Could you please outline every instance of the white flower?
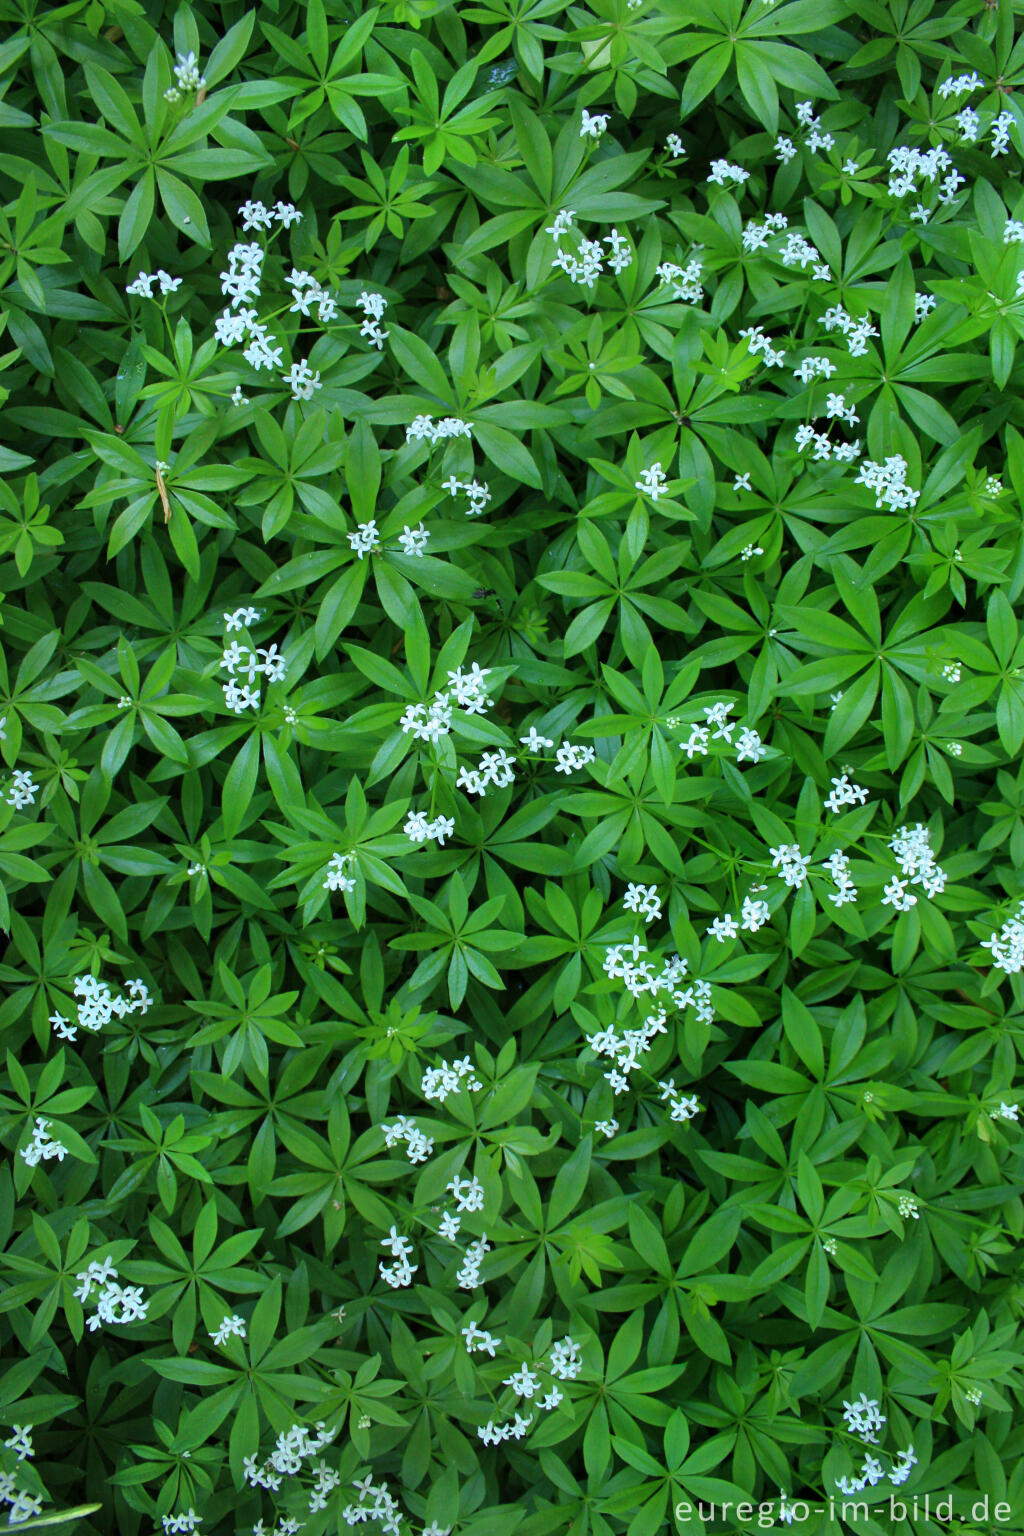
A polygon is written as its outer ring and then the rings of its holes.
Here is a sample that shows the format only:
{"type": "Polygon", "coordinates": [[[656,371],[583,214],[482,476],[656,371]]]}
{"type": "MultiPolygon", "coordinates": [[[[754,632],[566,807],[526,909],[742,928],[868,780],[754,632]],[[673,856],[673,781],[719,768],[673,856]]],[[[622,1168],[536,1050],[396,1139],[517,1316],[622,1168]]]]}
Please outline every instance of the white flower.
{"type": "Polygon", "coordinates": [[[378,548],[381,542],[375,519],[371,519],[367,523],[357,525],[357,530],[347,535],[350,544],[360,560],[368,553],[378,548]]]}
{"type": "Polygon", "coordinates": [[[12,1428],[12,1434],[4,1443],[5,1448],[12,1450],[17,1454],[19,1462],[32,1457],[34,1453],[31,1441],[31,1426],[23,1426],[14,1424],[12,1428]]]}
{"type": "Polygon", "coordinates": [[[847,774],[843,773],[840,777],[831,779],[832,788],[827,798],[823,803],[825,808],[835,813],[845,805],[863,804],[868,796],[868,791],[864,788],[850,782],[847,774]]]}
{"type": "Polygon", "coordinates": [[[528,735],[519,739],[521,744],[525,746],[529,752],[537,752],[544,748],[551,748],[554,744],[553,739],[542,736],[538,733],[535,726],[531,726],[528,735]]]}
{"type": "Polygon", "coordinates": [[[579,1376],[582,1366],[582,1353],[579,1346],[569,1336],[552,1345],[549,1361],[550,1372],[560,1380],[572,1380],[579,1376]]]}
{"type": "Polygon", "coordinates": [[[174,72],[179,90],[183,92],[197,91],[205,86],[205,80],[199,73],[197,57],[193,51],[186,54],[177,53],[174,72]]]}
{"type": "Polygon", "coordinates": [[[320,373],[311,370],[307,360],[304,359],[292,364],[283,381],[291,388],[293,400],[302,401],[311,399],[315,391],[322,388],[320,373]]]}
{"type": "Polygon", "coordinates": [[[504,1379],[503,1384],[511,1387],[519,1397],[532,1398],[540,1385],[540,1378],[529,1369],[529,1363],[524,1361],[519,1371],[512,1373],[509,1378],[504,1379]]]}
{"type": "Polygon", "coordinates": [[[563,742],[557,749],[555,771],[568,774],[596,760],[596,753],[593,747],[579,745],[567,742],[563,742]]]}
{"type": "Polygon", "coordinates": [[[661,280],[662,286],[672,286],[672,297],[697,305],[705,295],[701,282],[702,264],[699,256],[694,255],[690,260],[685,269],[671,262],[663,262],[655,269],[661,280]]]}
{"type": "Polygon", "coordinates": [[[886,1417],[880,1413],[880,1404],[877,1400],[869,1399],[863,1393],[852,1403],[844,1400],[843,1404],[844,1412],[843,1416],[850,1431],[858,1435],[869,1444],[877,1444],[877,1433],[886,1422],[886,1417]]]}
{"type": "Polygon", "coordinates": [[[671,133],[667,136],[666,145],[667,152],[671,154],[673,158],[680,158],[684,157],[686,152],[681,139],[676,133],[671,133]]]}
{"type": "Polygon", "coordinates": [[[445,1188],[454,1196],[458,1212],[473,1212],[482,1210],[484,1202],[484,1187],[475,1176],[469,1179],[461,1179],[456,1175],[445,1188]]]}
{"type": "Polygon", "coordinates": [[[640,493],[649,495],[656,502],[664,492],[668,482],[660,462],[640,472],[640,477],[634,484],[634,488],[640,493]]]}
{"type": "Polygon", "coordinates": [[[918,898],[915,894],[907,890],[908,882],[899,880],[895,875],[885,887],[882,901],[883,905],[889,904],[893,906],[894,910],[902,912],[908,910],[917,903],[918,898]]]}
{"type": "Polygon", "coordinates": [[[782,878],[788,887],[800,889],[805,883],[807,878],[807,868],[811,857],[802,855],[798,845],[785,845],[770,849],[773,867],[779,869],[782,878]]]}
{"type": "MultiPolygon", "coordinates": [[[[736,762],[744,761],[759,762],[766,754],[767,750],[758,732],[751,727],[745,727],[741,732],[736,743],[736,762]]],[[[760,554],[764,550],[758,550],[760,554]]]]}
{"type": "Polygon", "coordinates": [[[13,769],[12,774],[13,783],[8,788],[6,797],[7,803],[16,809],[21,809],[34,804],[39,787],[33,780],[30,770],[13,769]]]}
{"type": "Polygon", "coordinates": [[[353,854],[336,852],[332,856],[325,868],[326,876],[322,883],[323,888],[332,891],[340,891],[344,893],[350,893],[355,890],[356,883],[354,878],[346,874],[347,867],[353,860],[353,854]]]}
{"type": "Polygon", "coordinates": [[[260,201],[249,200],[239,210],[243,232],[251,230],[270,229],[272,222],[272,216],[270,210],[260,201]]]}
{"type": "Polygon", "coordinates": [[[630,883],[623,899],[623,909],[643,914],[647,924],[661,916],[661,902],[656,886],[647,886],[630,883]]]}
{"type": "Polygon", "coordinates": [[[711,173],[707,178],[707,182],[722,186],[728,181],[741,185],[749,179],[750,173],[738,165],[733,165],[723,159],[717,159],[711,162],[711,173]]]}
{"type": "Polygon", "coordinates": [[[42,1160],[48,1160],[54,1157],[61,1162],[67,1154],[67,1148],[57,1140],[50,1137],[48,1133],[49,1120],[37,1116],[33,1132],[33,1139],[29,1146],[21,1150],[21,1154],[28,1166],[34,1167],[42,1160]]]}
{"type": "Polygon", "coordinates": [[[218,1328],[215,1332],[211,1332],[210,1336],[216,1346],[223,1345],[232,1335],[244,1339],[246,1336],[246,1325],[244,1319],[237,1315],[226,1314],[218,1328]]]}
{"type": "MultiPolygon", "coordinates": [[[[917,1463],[917,1458],[912,1444],[904,1451],[898,1452],[899,1464],[889,1472],[889,1480],[894,1486],[899,1486],[909,1478],[911,1470],[917,1463]]],[[[976,1397],[971,1399],[976,1404],[980,1402],[981,1394],[978,1389],[974,1389],[977,1393],[976,1397]]],[[[972,1393],[968,1392],[968,1398],[972,1393]]]]}
{"type": "Polygon", "coordinates": [[[402,532],[398,537],[403,553],[408,556],[422,557],[430,537],[430,531],[421,523],[414,529],[405,524],[402,532]]]}
{"type": "Polygon", "coordinates": [[[591,116],[587,110],[583,108],[581,121],[580,136],[589,136],[596,139],[606,131],[609,120],[609,115],[598,114],[591,116]]]}

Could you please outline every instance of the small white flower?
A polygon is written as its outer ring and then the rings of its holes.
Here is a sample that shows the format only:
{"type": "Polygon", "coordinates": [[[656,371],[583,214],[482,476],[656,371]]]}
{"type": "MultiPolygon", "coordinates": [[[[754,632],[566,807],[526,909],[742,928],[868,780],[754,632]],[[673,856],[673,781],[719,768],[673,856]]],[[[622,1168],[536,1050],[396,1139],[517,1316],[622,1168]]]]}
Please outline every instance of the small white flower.
{"type": "Polygon", "coordinates": [[[223,1345],[232,1335],[244,1339],[246,1336],[246,1325],[244,1319],[237,1315],[225,1315],[216,1332],[211,1332],[210,1336],[216,1346],[223,1345]]]}
{"type": "Polygon", "coordinates": [[[634,483],[634,487],[639,493],[648,495],[656,502],[665,491],[668,481],[660,462],[654,464],[649,468],[641,471],[640,478],[634,483]]]}
{"type": "Polygon", "coordinates": [[[414,529],[404,525],[403,531],[398,537],[403,553],[408,556],[423,557],[430,537],[430,531],[421,523],[414,529]]]}
{"type": "Polygon", "coordinates": [[[303,359],[291,365],[291,369],[282,377],[292,392],[292,399],[296,401],[305,401],[311,399],[316,391],[322,388],[320,373],[311,370],[307,360],[303,359]]]}
{"type": "Polygon", "coordinates": [[[379,547],[381,542],[375,519],[371,519],[367,523],[358,525],[356,531],[348,533],[347,537],[350,544],[360,560],[367,554],[379,547]]]}

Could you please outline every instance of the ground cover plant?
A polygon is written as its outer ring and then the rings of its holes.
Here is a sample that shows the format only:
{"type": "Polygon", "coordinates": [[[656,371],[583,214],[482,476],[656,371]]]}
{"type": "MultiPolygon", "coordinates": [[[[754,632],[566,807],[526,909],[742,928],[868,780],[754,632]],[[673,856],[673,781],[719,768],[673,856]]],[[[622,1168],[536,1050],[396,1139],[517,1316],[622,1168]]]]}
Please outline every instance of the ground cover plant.
{"type": "Polygon", "coordinates": [[[0,752],[0,1128],[0,1508],[23,1530],[321,1536],[364,1524],[389,1536],[636,1536],[800,1525],[812,1533],[1021,1529],[1024,1509],[1019,1061],[1024,1023],[1024,539],[1020,337],[1024,335],[1023,46],[1010,0],[380,0],[163,5],[160,0],[0,0],[0,752]]]}

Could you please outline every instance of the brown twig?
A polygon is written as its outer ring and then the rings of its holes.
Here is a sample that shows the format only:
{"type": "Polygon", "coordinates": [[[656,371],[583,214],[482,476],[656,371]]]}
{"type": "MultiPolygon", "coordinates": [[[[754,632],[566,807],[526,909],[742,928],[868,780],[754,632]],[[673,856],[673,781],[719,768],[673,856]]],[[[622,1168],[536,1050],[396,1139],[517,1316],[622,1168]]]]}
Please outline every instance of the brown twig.
{"type": "Polygon", "coordinates": [[[155,471],[157,488],[163,508],[165,525],[169,522],[171,514],[171,508],[168,495],[167,490],[159,464],[155,471]]]}

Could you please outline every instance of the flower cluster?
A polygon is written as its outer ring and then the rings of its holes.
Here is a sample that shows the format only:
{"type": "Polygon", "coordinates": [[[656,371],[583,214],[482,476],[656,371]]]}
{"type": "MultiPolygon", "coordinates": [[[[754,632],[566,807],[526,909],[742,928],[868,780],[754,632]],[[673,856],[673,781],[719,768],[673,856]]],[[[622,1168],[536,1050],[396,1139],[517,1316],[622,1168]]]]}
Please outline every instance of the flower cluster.
{"type": "Polygon", "coordinates": [[[678,1122],[685,1122],[695,1117],[700,1112],[700,1106],[696,1095],[684,1095],[677,1089],[673,1080],[659,1082],[662,1101],[669,1100],[670,1110],[669,1119],[678,1122]]]}
{"type": "Polygon", "coordinates": [[[291,292],[292,302],[288,313],[296,313],[310,319],[312,305],[317,304],[316,320],[323,326],[335,318],[338,312],[338,300],[333,292],[325,287],[309,271],[293,269],[288,280],[291,292]]]}
{"type": "Polygon", "coordinates": [[[297,362],[293,362],[289,370],[284,376],[284,381],[290,387],[293,401],[306,401],[312,398],[315,392],[322,387],[320,372],[312,370],[307,360],[303,359],[297,362]]]}
{"type": "Polygon", "coordinates": [[[987,939],[981,941],[981,947],[991,950],[994,965],[1008,975],[1019,974],[1024,967],[1024,902],[1021,902],[1015,915],[1005,921],[998,934],[993,934],[987,939]]]}
{"type": "Polygon", "coordinates": [[[414,844],[420,844],[429,839],[437,842],[439,846],[444,846],[445,839],[453,835],[455,828],[454,818],[440,815],[429,821],[425,812],[410,812],[403,828],[404,832],[414,844]]]}
{"type": "Polygon", "coordinates": [[[868,791],[864,787],[851,783],[847,774],[843,772],[842,776],[831,778],[832,787],[824,803],[824,808],[835,813],[845,806],[865,803],[868,797],[868,791]]]}
{"type": "Polygon", "coordinates": [[[379,350],[383,350],[383,342],[390,335],[389,331],[381,329],[379,323],[389,303],[381,293],[363,291],[356,302],[365,315],[360,328],[360,335],[366,337],[370,344],[379,350]]]}
{"type": "Polygon", "coordinates": [[[701,280],[702,276],[702,264],[699,254],[692,255],[685,268],[671,262],[662,262],[655,270],[661,281],[661,286],[671,288],[671,297],[693,305],[700,304],[705,296],[701,280]]]}
{"type": "Polygon", "coordinates": [[[724,186],[729,182],[742,186],[750,177],[750,173],[738,165],[731,164],[724,159],[716,159],[711,162],[711,171],[706,179],[708,183],[724,186]]]}
{"type": "Polygon", "coordinates": [[[766,749],[758,732],[752,727],[744,727],[734,745],[732,739],[739,722],[729,720],[728,716],[735,707],[730,701],[719,700],[709,706],[703,706],[705,724],[691,722],[689,739],[679,743],[681,751],[685,752],[689,761],[695,756],[709,756],[711,741],[722,740],[734,748],[736,762],[748,761],[757,762],[765,755],[766,749]]]}
{"type": "MultiPolygon", "coordinates": [[[[539,1410],[549,1411],[557,1407],[563,1400],[563,1395],[559,1388],[553,1387],[542,1397],[537,1397],[542,1383],[536,1367],[531,1368],[530,1362],[524,1360],[519,1369],[503,1380],[502,1385],[510,1387],[518,1399],[536,1400],[539,1410]]],[[[552,1346],[548,1366],[549,1373],[561,1380],[576,1379],[582,1366],[582,1357],[578,1345],[568,1337],[552,1346]]],[[[510,1439],[523,1438],[535,1418],[532,1413],[526,1417],[515,1411],[512,1419],[500,1425],[491,1420],[476,1431],[482,1443],[494,1445],[510,1439]]]]}
{"type": "Polygon", "coordinates": [[[971,73],[948,78],[936,87],[937,94],[944,99],[952,95],[957,96],[982,88],[984,83],[977,73],[973,71],[971,73]]]}
{"type": "MultiPolygon", "coordinates": [[[[563,209],[557,213],[553,225],[546,228],[545,232],[553,236],[558,244],[558,252],[550,265],[560,268],[574,283],[591,289],[604,270],[605,253],[601,241],[594,241],[581,237],[577,252],[562,250],[561,237],[572,229],[575,216],[574,210],[563,209]]],[[[602,238],[611,248],[607,258],[612,271],[618,274],[632,263],[633,252],[628,240],[613,228],[610,234],[602,238]]]]}
{"type": "Polygon", "coordinates": [[[384,1134],[386,1147],[390,1149],[397,1143],[406,1142],[408,1160],[414,1164],[424,1162],[434,1149],[434,1139],[421,1132],[412,1119],[402,1115],[392,1124],[382,1124],[381,1129],[384,1134]]]}
{"type": "Polygon", "coordinates": [[[665,492],[668,482],[661,463],[657,462],[648,468],[641,470],[639,479],[634,483],[634,488],[639,492],[650,496],[653,501],[657,501],[665,492]]]}
{"type": "Polygon", "coordinates": [[[58,1012],[50,1016],[49,1020],[59,1038],[75,1041],[79,1025],[95,1034],[114,1017],[122,1018],[133,1012],[146,1013],[152,1005],[152,999],[144,982],[140,978],[126,982],[126,996],[114,997],[107,983],[101,982],[90,974],[75,977],[73,994],[82,1000],[77,1004],[77,1022],[73,1025],[58,1012]]]}
{"type": "MultiPolygon", "coordinates": [[[[710,1024],[714,1018],[710,983],[697,979],[684,989],[680,984],[687,976],[688,962],[676,953],[668,956],[658,973],[649,961],[642,959],[648,949],[635,935],[631,943],[607,946],[602,968],[609,978],[622,980],[627,991],[636,1001],[648,994],[653,998],[664,992],[668,994],[674,1007],[681,1011],[693,1005],[698,1022],[710,1024]]],[[[604,1074],[615,1094],[625,1093],[629,1086],[629,1073],[637,1068],[658,1034],[666,1033],[667,1011],[660,1009],[647,1016],[639,1029],[621,1031],[611,1026],[587,1036],[587,1043],[596,1054],[611,1058],[615,1066],[604,1074]]],[[[684,1111],[673,1105],[673,1119],[688,1118],[697,1108],[687,1098],[684,1111]]],[[[604,1122],[606,1135],[612,1135],[618,1127],[616,1121],[604,1122]]]]}
{"type": "Polygon", "coordinates": [[[869,317],[865,316],[858,319],[851,316],[842,305],[836,304],[827,310],[821,321],[828,333],[838,329],[846,339],[848,351],[851,356],[866,356],[868,340],[879,335],[878,329],[871,324],[869,317]]]}
{"type": "Polygon", "coordinates": [[[596,760],[596,752],[594,748],[569,742],[562,742],[556,750],[555,772],[563,773],[567,775],[584,767],[596,760]]]}
{"type": "Polygon", "coordinates": [[[413,1251],[413,1246],[410,1240],[401,1236],[393,1224],[387,1238],[382,1241],[381,1246],[387,1247],[396,1261],[392,1266],[386,1266],[383,1260],[379,1260],[379,1271],[381,1276],[393,1288],[401,1288],[411,1285],[413,1275],[418,1269],[419,1265],[410,1265],[409,1259],[413,1251]]]}
{"type": "Polygon", "coordinates": [[[468,1352],[486,1351],[493,1360],[497,1348],[502,1344],[501,1338],[496,1337],[486,1330],[480,1329],[475,1321],[471,1320],[467,1326],[461,1329],[468,1352]]]}
{"type": "Polygon", "coordinates": [[[167,1536],[171,1533],[185,1533],[195,1531],[202,1522],[202,1517],[197,1514],[191,1506],[186,1512],[175,1515],[165,1515],[161,1517],[163,1529],[167,1536]]]}
{"type": "Polygon", "coordinates": [[[834,460],[838,462],[851,462],[859,456],[860,451],[859,438],[851,443],[833,442],[826,433],[817,432],[809,422],[797,428],[794,437],[797,448],[801,452],[813,442],[814,451],[811,457],[815,460],[834,460]]]}
{"type": "Polygon", "coordinates": [[[887,506],[893,509],[912,508],[918,501],[920,492],[906,485],[907,461],[899,454],[887,457],[882,464],[866,459],[860,467],[854,483],[868,485],[876,494],[876,508],[887,506]]]}
{"type": "Polygon", "coordinates": [[[58,1161],[63,1161],[68,1149],[59,1141],[51,1138],[48,1134],[49,1120],[38,1116],[35,1121],[32,1140],[29,1146],[21,1149],[21,1155],[28,1166],[35,1167],[42,1160],[56,1157],[58,1161]]]}
{"type": "Polygon", "coordinates": [[[816,247],[799,231],[790,230],[778,257],[787,268],[798,266],[802,269],[810,265],[813,269],[812,276],[815,280],[828,281],[831,275],[828,265],[824,263],[816,247]]]}
{"type": "Polygon", "coordinates": [[[469,1056],[449,1062],[442,1061],[439,1066],[427,1068],[422,1075],[420,1090],[425,1099],[444,1103],[449,1094],[460,1090],[464,1087],[468,1090],[480,1089],[482,1085],[477,1077],[469,1056]]]}
{"type": "Polygon", "coordinates": [[[799,889],[807,882],[807,868],[810,863],[810,857],[803,855],[797,843],[770,848],[769,852],[773,867],[779,870],[780,876],[788,888],[799,889]]]}
{"type": "MultiPolygon", "coordinates": [[[[270,230],[275,222],[286,229],[292,224],[301,220],[302,214],[295,205],[278,201],[273,209],[269,208],[260,200],[248,200],[239,210],[243,232],[263,229],[270,230]]],[[[291,282],[295,282],[297,274],[293,274],[291,282]]]]}
{"type": "Polygon", "coordinates": [[[162,268],[151,274],[140,271],[137,278],[126,286],[125,292],[129,295],[150,299],[154,297],[153,286],[158,283],[162,297],[174,292],[181,286],[183,279],[180,277],[174,278],[162,268]]]}
{"type": "Polygon", "coordinates": [[[774,348],[771,338],[765,334],[762,327],[756,326],[743,329],[739,332],[740,337],[747,339],[750,352],[755,355],[763,355],[765,366],[784,366],[785,352],[774,348]]]}
{"type": "Polygon", "coordinates": [[[164,91],[164,99],[170,103],[176,103],[185,95],[205,90],[206,80],[200,73],[197,56],[192,50],[187,53],[178,53],[173,70],[176,84],[164,91]]]}
{"type": "MultiPolygon", "coordinates": [[[[303,1470],[303,1460],[315,1458],[321,1450],[336,1438],[338,1431],[327,1431],[323,1421],[317,1421],[315,1435],[311,1434],[306,1426],[295,1424],[289,1430],[279,1432],[274,1449],[262,1465],[254,1454],[243,1458],[243,1473],[249,1486],[278,1491],[284,1476],[294,1476],[303,1470]]],[[[287,1524],[293,1533],[300,1528],[297,1523],[284,1522],[279,1529],[283,1531],[287,1524]]]]}
{"type": "Polygon", "coordinates": [[[360,560],[366,555],[380,547],[381,540],[375,519],[370,519],[367,523],[357,525],[356,530],[348,533],[347,537],[351,547],[360,560]]]}
{"type": "Polygon", "coordinates": [[[354,854],[335,851],[325,867],[322,888],[334,892],[340,891],[346,895],[356,889],[356,880],[346,872],[354,860],[354,854]]]}
{"type": "Polygon", "coordinates": [[[470,1291],[476,1290],[481,1285],[480,1266],[487,1252],[491,1251],[491,1245],[487,1242],[486,1235],[482,1234],[479,1238],[469,1243],[464,1255],[463,1262],[456,1275],[457,1282],[460,1288],[470,1291]]]}
{"type": "Polygon", "coordinates": [[[647,924],[661,916],[662,908],[660,897],[655,886],[638,885],[631,882],[628,886],[623,899],[623,910],[637,912],[643,915],[647,924]]]}
{"type": "Polygon", "coordinates": [[[12,782],[7,791],[6,798],[7,804],[16,809],[23,809],[35,803],[35,797],[39,789],[39,785],[35,783],[30,770],[20,769],[13,769],[12,774],[12,782]]]}
{"type": "Polygon", "coordinates": [[[843,1400],[844,1419],[850,1432],[858,1435],[868,1444],[877,1445],[879,1432],[886,1422],[886,1417],[880,1411],[880,1402],[870,1399],[863,1393],[853,1403],[843,1400]]]}
{"type": "Polygon", "coordinates": [[[460,767],[456,783],[456,788],[463,788],[468,792],[483,797],[489,784],[499,788],[505,788],[513,783],[515,776],[512,770],[517,759],[510,756],[504,748],[482,753],[478,769],[468,769],[464,766],[460,767]]]}
{"type": "MultiPolygon", "coordinates": [[[[886,1477],[893,1486],[899,1486],[905,1482],[918,1461],[912,1445],[897,1454],[896,1461],[887,1474],[877,1458],[867,1453],[860,1475],[852,1478],[842,1477],[837,1479],[836,1487],[847,1496],[862,1492],[868,1486],[874,1487],[886,1477]]],[[[886,1422],[886,1417],[880,1411],[880,1403],[863,1394],[852,1403],[844,1401],[844,1416],[848,1429],[859,1436],[867,1445],[878,1445],[878,1433],[886,1422]]]]}
{"type": "MultiPolygon", "coordinates": [[[[364,1478],[353,1484],[359,1491],[359,1503],[346,1505],[340,1512],[342,1520],[349,1526],[370,1521],[380,1524],[382,1536],[400,1536],[402,1521],[399,1503],[390,1493],[385,1480],[376,1485],[368,1473],[364,1478]],[[364,1498],[373,1502],[364,1504],[364,1498]]],[[[423,1536],[450,1536],[450,1528],[442,1528],[437,1522],[433,1522],[423,1530],[423,1536]]]]}
{"type": "Polygon", "coordinates": [[[149,1303],[144,1299],[141,1287],[119,1285],[118,1272],[109,1255],[101,1262],[91,1261],[85,1271],[76,1274],[76,1279],[81,1282],[80,1288],[74,1292],[75,1298],[83,1304],[94,1301],[97,1309],[87,1320],[87,1327],[93,1332],[104,1324],[118,1326],[145,1319],[149,1303]],[[95,1286],[97,1293],[94,1299],[92,1294],[95,1286]]]}
{"type": "Polygon", "coordinates": [[[836,908],[852,902],[858,899],[858,891],[850,874],[849,856],[844,852],[836,849],[827,860],[822,861],[823,866],[831,876],[837,887],[836,891],[827,893],[830,900],[836,908]]]}
{"type": "MultiPolygon", "coordinates": [[[[814,114],[811,102],[805,101],[796,105],[797,124],[804,130],[803,137],[804,146],[812,152],[820,150],[827,151],[834,147],[834,139],[831,134],[822,131],[820,117],[814,114]]],[[[791,139],[785,135],[780,135],[775,144],[776,153],[781,163],[786,164],[796,155],[797,151],[791,139]]]]}
{"type": "Polygon", "coordinates": [[[237,1314],[226,1314],[217,1330],[210,1332],[210,1336],[216,1346],[224,1345],[230,1337],[235,1336],[242,1339],[246,1338],[246,1327],[245,1320],[237,1314]]]}
{"type": "Polygon", "coordinates": [[[744,227],[741,237],[741,243],[744,250],[751,253],[768,247],[769,241],[775,236],[786,230],[788,226],[788,216],[781,212],[765,214],[763,222],[759,223],[754,219],[749,219],[744,227]]]}
{"type": "Polygon", "coordinates": [[[406,429],[406,442],[426,440],[433,446],[440,441],[462,437],[471,438],[472,423],[453,417],[446,417],[435,421],[431,414],[420,414],[413,421],[406,429]]]}
{"type": "Polygon", "coordinates": [[[466,509],[466,516],[480,516],[491,499],[491,493],[488,485],[473,479],[467,482],[459,480],[453,473],[441,486],[453,497],[463,491],[469,498],[469,505],[466,509]]]}
{"type": "MultiPolygon", "coordinates": [[[[258,710],[261,698],[261,689],[253,686],[258,676],[263,676],[268,684],[280,681],[284,678],[287,668],[286,659],[275,644],[265,647],[254,647],[232,639],[223,649],[220,668],[228,670],[228,681],[221,685],[228,710],[238,715],[244,714],[247,709],[258,710]]],[[[246,606],[224,615],[225,633],[243,629],[261,617],[257,610],[246,606]]]]}
{"type": "MultiPolygon", "coordinates": [[[[909,883],[922,885],[927,895],[933,897],[945,888],[946,878],[945,871],[936,863],[933,851],[930,846],[928,829],[919,821],[915,827],[900,826],[889,841],[889,846],[896,854],[902,874],[908,877],[909,883]]],[[[915,904],[917,899],[911,895],[906,902],[907,906],[915,904]]],[[[906,883],[894,880],[892,884],[904,887],[906,883]]]]}

